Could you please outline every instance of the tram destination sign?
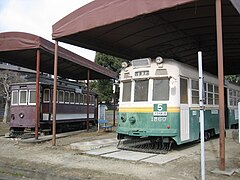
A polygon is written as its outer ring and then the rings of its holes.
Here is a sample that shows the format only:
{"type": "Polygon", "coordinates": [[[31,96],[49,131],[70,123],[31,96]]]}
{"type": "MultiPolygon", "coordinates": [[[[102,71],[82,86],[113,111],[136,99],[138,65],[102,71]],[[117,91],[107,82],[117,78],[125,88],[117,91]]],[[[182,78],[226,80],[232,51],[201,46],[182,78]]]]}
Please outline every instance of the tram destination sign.
{"type": "Polygon", "coordinates": [[[153,116],[164,117],[168,116],[167,115],[167,104],[154,104],[154,107],[153,116]]]}

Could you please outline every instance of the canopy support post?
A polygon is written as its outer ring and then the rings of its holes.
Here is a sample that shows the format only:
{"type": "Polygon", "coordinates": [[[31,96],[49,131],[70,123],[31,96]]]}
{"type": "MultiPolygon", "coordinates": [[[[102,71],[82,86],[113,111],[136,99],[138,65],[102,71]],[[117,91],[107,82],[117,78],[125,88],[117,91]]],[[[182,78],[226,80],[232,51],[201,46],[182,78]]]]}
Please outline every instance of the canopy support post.
{"type": "Polygon", "coordinates": [[[89,81],[90,77],[90,71],[88,68],[87,75],[87,131],[89,131],[89,116],[90,110],[89,107],[90,109],[89,104],[90,90],[90,79],[89,81]]]}
{"type": "Polygon", "coordinates": [[[216,0],[216,23],[217,39],[217,43],[218,71],[219,91],[219,106],[220,134],[220,138],[219,142],[220,148],[220,158],[219,169],[221,170],[225,170],[225,121],[224,102],[224,79],[223,60],[223,52],[222,33],[222,19],[221,4],[221,0],[216,0]]]}
{"type": "Polygon", "coordinates": [[[39,119],[39,101],[40,103],[39,99],[40,95],[39,94],[39,82],[40,66],[40,51],[41,50],[37,49],[36,65],[36,113],[35,111],[36,116],[34,117],[36,117],[35,128],[35,137],[36,141],[38,138],[38,134],[39,130],[38,131],[39,119]]]}
{"type": "Polygon", "coordinates": [[[54,82],[53,99],[53,114],[52,131],[52,145],[55,146],[56,144],[56,109],[57,93],[57,77],[58,61],[58,41],[55,41],[54,62],[54,82]]]}
{"type": "Polygon", "coordinates": [[[116,114],[116,87],[115,80],[113,80],[113,125],[115,128],[116,125],[116,121],[115,123],[116,120],[116,116],[115,118],[116,114]]]}

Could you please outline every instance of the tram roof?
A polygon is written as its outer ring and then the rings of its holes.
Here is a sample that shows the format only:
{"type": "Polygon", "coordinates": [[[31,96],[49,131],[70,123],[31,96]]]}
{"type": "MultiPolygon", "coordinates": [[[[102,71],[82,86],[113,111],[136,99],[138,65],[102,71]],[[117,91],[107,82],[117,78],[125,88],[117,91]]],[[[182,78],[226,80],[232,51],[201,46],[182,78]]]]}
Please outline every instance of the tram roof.
{"type": "MultiPolygon", "coordinates": [[[[40,51],[40,72],[46,72],[44,73],[54,74],[54,44],[51,42],[41,37],[32,34],[21,32],[5,32],[0,34],[0,61],[4,62],[35,70],[36,70],[36,61],[37,49],[41,50],[40,51]]],[[[112,79],[116,78],[116,73],[105,68],[72,52],[59,46],[58,51],[59,56],[58,61],[58,75],[64,78],[79,80],[87,80],[87,71],[90,70],[90,79],[112,79]]]]}
{"type": "MultiPolygon", "coordinates": [[[[203,53],[203,60],[204,70],[217,75],[217,47],[215,7],[215,0],[163,0],[159,1],[153,0],[96,0],[76,10],[63,18],[53,25],[53,31],[52,35],[53,39],[71,44],[101,52],[130,60],[131,59],[146,57],[154,58],[158,56],[165,58],[172,58],[178,61],[197,67],[197,51],[201,50],[203,53]]],[[[240,55],[240,5],[239,0],[222,0],[223,41],[224,65],[224,74],[240,74],[240,63],[239,59],[240,55]]]]}

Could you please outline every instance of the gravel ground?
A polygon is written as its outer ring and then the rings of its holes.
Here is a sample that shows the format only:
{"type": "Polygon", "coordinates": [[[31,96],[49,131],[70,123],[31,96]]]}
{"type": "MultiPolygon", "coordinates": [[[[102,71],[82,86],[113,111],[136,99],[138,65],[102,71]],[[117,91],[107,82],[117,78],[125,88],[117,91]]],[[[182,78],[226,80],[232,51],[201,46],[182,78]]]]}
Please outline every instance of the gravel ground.
{"type": "MultiPolygon", "coordinates": [[[[0,137],[0,179],[94,179],[101,180],[124,179],[128,180],[147,179],[185,179],[183,180],[201,179],[200,174],[200,144],[194,144],[182,147],[181,148],[183,153],[186,151],[192,151],[188,157],[182,157],[166,164],[162,165],[142,162],[121,160],[90,155],[86,155],[82,151],[70,149],[70,143],[90,141],[100,139],[107,139],[116,137],[115,129],[111,132],[96,132],[96,127],[92,127],[89,132],[84,132],[68,137],[57,139],[57,146],[52,146],[52,142],[49,141],[37,144],[21,143],[16,139],[0,137]]],[[[219,147],[219,139],[215,138],[205,143],[206,165],[206,179],[212,179],[216,180],[223,179],[240,179],[240,175],[236,173],[231,176],[218,175],[211,172],[213,169],[218,168],[219,158],[218,145],[219,147]]],[[[228,131],[226,139],[226,169],[231,169],[240,168],[240,145],[232,138],[232,132],[228,131]]],[[[0,124],[0,129],[1,135],[8,129],[7,125],[0,124]]]]}

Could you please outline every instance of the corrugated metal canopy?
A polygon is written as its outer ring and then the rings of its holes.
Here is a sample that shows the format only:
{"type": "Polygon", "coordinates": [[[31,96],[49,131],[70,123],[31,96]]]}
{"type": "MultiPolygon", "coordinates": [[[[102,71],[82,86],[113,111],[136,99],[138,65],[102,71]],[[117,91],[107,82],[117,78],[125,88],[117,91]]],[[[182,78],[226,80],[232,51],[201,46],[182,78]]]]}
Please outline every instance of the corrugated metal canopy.
{"type": "MultiPolygon", "coordinates": [[[[216,29],[215,6],[215,0],[163,0],[159,1],[153,0],[96,0],[91,3],[83,7],[76,10],[53,25],[53,39],[116,56],[127,59],[132,59],[146,57],[150,57],[154,58],[158,56],[165,58],[173,58],[180,61],[197,67],[197,51],[201,50],[203,53],[203,60],[204,70],[212,73],[217,74],[217,52],[216,29]]],[[[224,69],[225,75],[230,74],[240,74],[240,63],[239,59],[240,55],[240,17],[239,13],[240,5],[238,0],[222,0],[224,64],[224,69]]]]}
{"type": "MultiPolygon", "coordinates": [[[[37,49],[40,49],[40,72],[44,72],[46,73],[53,74],[54,68],[54,44],[49,41],[38,36],[26,33],[20,32],[6,32],[4,33],[0,33],[0,60],[4,62],[35,70],[36,70],[36,61],[37,49]]],[[[58,70],[58,75],[64,78],[68,78],[78,80],[87,80],[87,74],[88,68],[90,71],[90,79],[112,79],[116,78],[116,73],[105,68],[97,64],[67,50],[63,48],[59,47],[58,70]]]]}

